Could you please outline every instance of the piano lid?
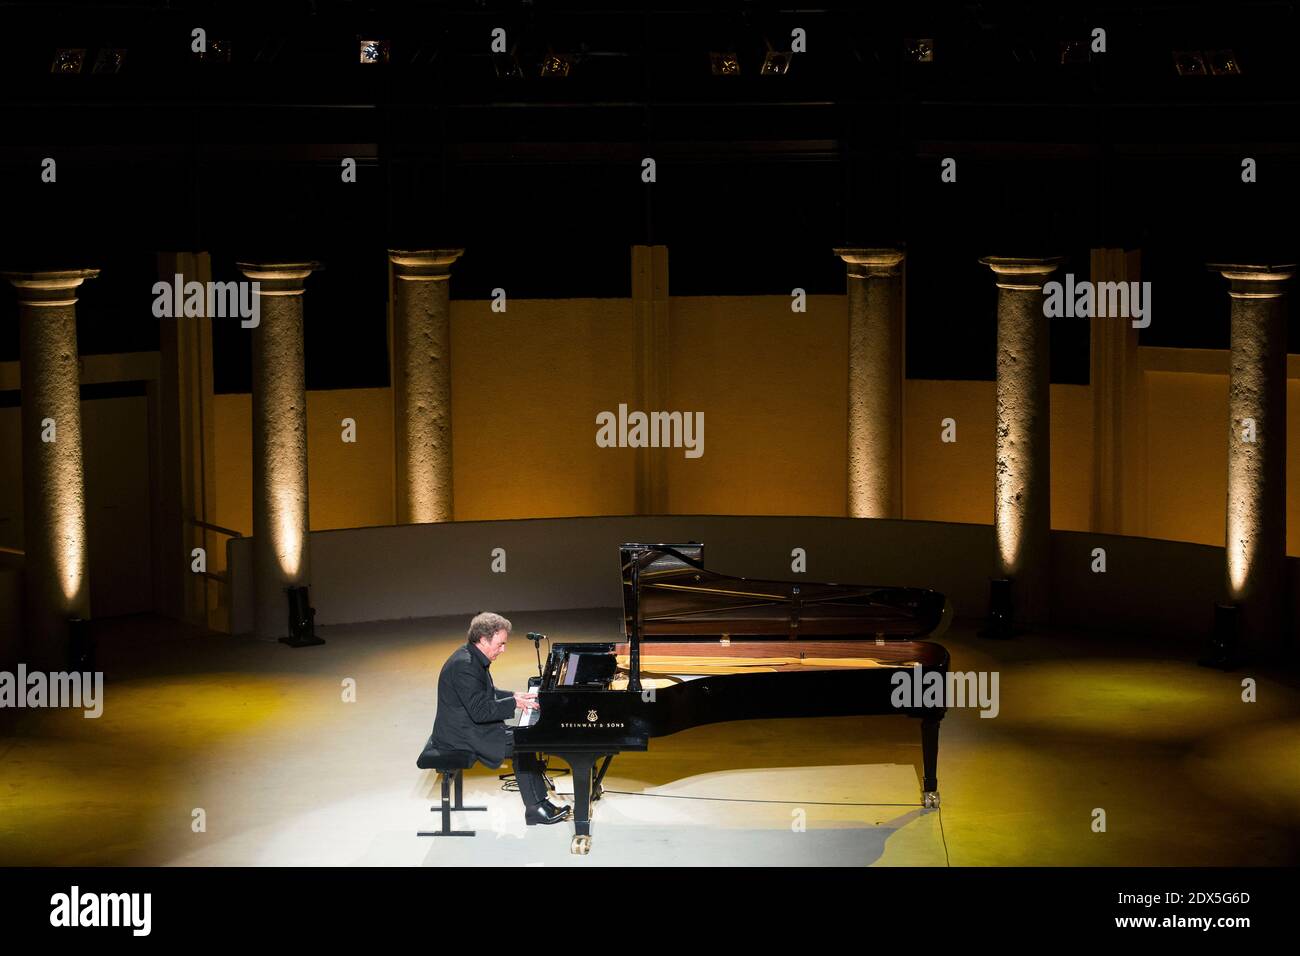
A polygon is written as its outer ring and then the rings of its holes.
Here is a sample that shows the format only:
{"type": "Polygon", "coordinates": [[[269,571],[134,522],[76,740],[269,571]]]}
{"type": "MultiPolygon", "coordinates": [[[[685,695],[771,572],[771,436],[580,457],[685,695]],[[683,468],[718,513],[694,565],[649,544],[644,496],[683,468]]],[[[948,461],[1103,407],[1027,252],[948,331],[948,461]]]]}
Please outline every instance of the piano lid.
{"type": "Polygon", "coordinates": [[[623,581],[624,637],[630,640],[632,616],[640,608],[640,640],[670,635],[676,639],[716,639],[723,635],[788,639],[831,635],[849,637],[915,640],[938,636],[947,628],[952,610],[944,595],[929,589],[811,582],[772,581],[728,576],[704,569],[703,544],[682,545],[652,544],[626,544],[620,549],[623,581]],[[638,593],[632,593],[633,562],[640,566],[638,593]]]}

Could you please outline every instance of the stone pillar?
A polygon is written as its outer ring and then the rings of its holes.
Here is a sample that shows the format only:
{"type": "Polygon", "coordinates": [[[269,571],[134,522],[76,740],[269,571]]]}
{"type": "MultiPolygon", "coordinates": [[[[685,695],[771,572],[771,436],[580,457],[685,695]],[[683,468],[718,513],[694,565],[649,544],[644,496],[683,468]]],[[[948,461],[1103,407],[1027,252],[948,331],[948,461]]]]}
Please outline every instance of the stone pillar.
{"type": "Polygon", "coordinates": [[[1031,626],[1046,622],[1049,608],[1050,570],[1050,347],[1049,320],[1044,313],[1043,286],[1063,259],[988,257],[979,260],[993,270],[998,289],[996,386],[994,522],[997,576],[1013,579],[1014,625],[1031,626]]]}
{"type": "Polygon", "coordinates": [[[464,251],[460,249],[388,251],[393,269],[393,375],[398,523],[426,523],[454,520],[452,449],[449,274],[451,266],[464,251]]]}
{"type": "Polygon", "coordinates": [[[1290,265],[1209,264],[1228,279],[1231,308],[1228,409],[1229,416],[1226,527],[1226,585],[1228,601],[1241,606],[1241,636],[1247,652],[1270,657],[1281,652],[1288,637],[1286,606],[1286,378],[1287,344],[1286,285],[1297,267],[1290,265]]]}
{"type": "Polygon", "coordinates": [[[252,328],[252,376],[254,633],[262,639],[276,639],[289,634],[287,588],[309,583],[308,452],[303,327],[303,282],[319,264],[312,262],[240,263],[236,265],[250,279],[261,284],[255,300],[259,313],[257,325],[252,328]]]}
{"type": "Polygon", "coordinates": [[[68,665],[68,619],[90,617],[86,515],[81,428],[80,377],[76,329],[76,290],[84,280],[99,275],[98,268],[61,271],[3,273],[16,289],[19,308],[20,338],[22,451],[24,543],[24,659],[31,666],[47,670],[62,669],[68,665]]]}
{"type": "Polygon", "coordinates": [[[848,360],[848,517],[902,518],[902,476],[903,356],[902,273],[903,251],[895,249],[838,248],[833,251],[846,262],[849,323],[848,360]]]}

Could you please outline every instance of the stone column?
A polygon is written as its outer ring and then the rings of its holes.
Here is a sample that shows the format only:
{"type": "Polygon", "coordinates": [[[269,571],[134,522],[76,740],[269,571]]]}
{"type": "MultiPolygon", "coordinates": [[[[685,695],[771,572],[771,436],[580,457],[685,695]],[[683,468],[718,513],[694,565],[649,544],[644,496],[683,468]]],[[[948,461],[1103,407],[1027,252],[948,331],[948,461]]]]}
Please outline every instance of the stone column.
{"type": "Polygon", "coordinates": [[[76,290],[84,280],[99,275],[98,268],[62,271],[3,273],[16,289],[19,304],[24,544],[24,640],[22,651],[29,666],[47,670],[63,669],[68,664],[68,619],[90,617],[86,520],[80,404],[80,378],[76,328],[76,290]]]}
{"type": "Polygon", "coordinates": [[[252,328],[252,376],[254,633],[261,639],[276,639],[289,634],[287,588],[309,583],[308,452],[303,327],[303,282],[319,264],[314,262],[239,263],[237,268],[261,286],[255,302],[259,311],[258,324],[252,328]]]}
{"type": "Polygon", "coordinates": [[[1044,313],[1043,286],[1063,259],[988,257],[979,260],[993,270],[998,289],[996,386],[994,522],[997,576],[1013,579],[1014,625],[1031,626],[1047,621],[1050,583],[1050,349],[1049,320],[1044,313]]]}
{"type": "Polygon", "coordinates": [[[452,449],[449,274],[451,266],[464,251],[460,249],[389,251],[393,272],[393,375],[398,523],[425,523],[450,521],[454,519],[452,449]]]}
{"type": "Polygon", "coordinates": [[[1241,635],[1246,651],[1267,657],[1282,651],[1288,636],[1286,608],[1286,378],[1287,344],[1286,286],[1296,267],[1288,265],[1208,264],[1228,279],[1231,308],[1228,408],[1229,415],[1225,569],[1228,600],[1241,607],[1241,635]]]}
{"type": "Polygon", "coordinates": [[[849,323],[848,364],[848,488],[847,514],[851,517],[902,518],[903,326],[901,277],[904,252],[897,249],[838,248],[833,251],[846,262],[849,323]]]}

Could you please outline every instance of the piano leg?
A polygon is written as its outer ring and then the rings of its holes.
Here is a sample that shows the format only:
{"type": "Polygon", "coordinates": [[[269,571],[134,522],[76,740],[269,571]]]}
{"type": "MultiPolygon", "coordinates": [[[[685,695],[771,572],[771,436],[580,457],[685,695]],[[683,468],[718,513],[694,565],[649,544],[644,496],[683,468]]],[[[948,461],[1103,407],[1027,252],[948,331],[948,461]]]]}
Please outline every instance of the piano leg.
{"type": "Polygon", "coordinates": [[[560,753],[555,754],[570,765],[574,787],[574,819],[575,835],[571,843],[571,853],[585,855],[589,852],[591,843],[591,823],[590,819],[592,794],[595,783],[594,772],[596,762],[602,755],[590,753],[560,753]]]}
{"type": "Polygon", "coordinates": [[[923,764],[923,806],[929,808],[937,808],[939,804],[939,794],[937,786],[937,758],[940,717],[923,717],[921,725],[923,764]]]}

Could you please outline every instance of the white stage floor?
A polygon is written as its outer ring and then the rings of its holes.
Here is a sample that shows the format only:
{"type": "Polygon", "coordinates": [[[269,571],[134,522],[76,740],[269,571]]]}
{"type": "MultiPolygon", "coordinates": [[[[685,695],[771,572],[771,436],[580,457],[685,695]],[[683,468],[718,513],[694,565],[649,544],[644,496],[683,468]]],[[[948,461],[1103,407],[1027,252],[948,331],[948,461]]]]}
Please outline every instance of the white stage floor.
{"type": "MultiPolygon", "coordinates": [[[[1208,671],[1159,647],[1082,635],[1037,635],[1010,642],[982,642],[960,626],[944,637],[956,670],[1000,670],[1001,713],[991,721],[972,710],[951,710],[940,729],[938,811],[920,808],[918,722],[900,716],[748,721],[703,726],[651,741],[649,751],[617,756],[594,814],[591,855],[570,855],[571,823],[525,828],[519,795],[502,791],[497,772],[480,767],[466,775],[466,800],[491,809],[457,816],[455,826],[479,831],[475,838],[418,838],[417,830],[437,828],[435,775],[414,766],[434,719],[436,678],[443,661],[464,639],[468,617],[321,628],[325,646],[294,650],[278,644],[187,633],[154,618],[124,621],[101,641],[100,660],[108,676],[103,717],[88,721],[75,711],[0,712],[0,864],[15,865],[757,865],[1258,865],[1295,863],[1300,812],[1300,691],[1260,672],[1258,704],[1240,704],[1240,675],[1208,671]],[[1108,813],[1107,833],[1091,827],[1096,807],[1108,813]]],[[[517,633],[492,672],[499,688],[523,688],[537,664],[523,633],[535,629],[564,640],[611,639],[618,633],[618,611],[510,614],[517,633]]]]}

